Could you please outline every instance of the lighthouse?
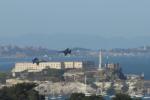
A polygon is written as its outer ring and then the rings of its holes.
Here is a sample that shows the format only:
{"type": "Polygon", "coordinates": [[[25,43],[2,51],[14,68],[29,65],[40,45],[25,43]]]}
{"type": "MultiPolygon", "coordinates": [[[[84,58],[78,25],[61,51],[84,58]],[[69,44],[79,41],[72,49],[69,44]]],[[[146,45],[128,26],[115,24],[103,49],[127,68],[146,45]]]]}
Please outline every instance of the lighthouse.
{"type": "Polygon", "coordinates": [[[100,49],[99,56],[99,68],[97,69],[101,70],[102,68],[102,51],[100,49]]]}

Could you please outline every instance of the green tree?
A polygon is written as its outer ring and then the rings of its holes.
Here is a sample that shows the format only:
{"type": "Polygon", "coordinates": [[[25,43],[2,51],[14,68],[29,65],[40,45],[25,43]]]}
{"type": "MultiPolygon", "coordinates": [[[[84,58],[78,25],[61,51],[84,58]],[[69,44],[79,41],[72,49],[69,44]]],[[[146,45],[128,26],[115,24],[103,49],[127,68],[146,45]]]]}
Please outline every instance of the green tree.
{"type": "Polygon", "coordinates": [[[37,84],[31,83],[21,83],[23,84],[18,84],[14,86],[10,87],[5,87],[0,90],[0,100],[39,100],[39,98],[43,97],[39,95],[38,92],[33,89],[36,85],[37,84]]]}
{"type": "Polygon", "coordinates": [[[83,100],[85,97],[85,95],[81,93],[75,93],[71,94],[71,95],[69,100],[83,100]]]}
{"type": "Polygon", "coordinates": [[[0,83],[5,83],[6,77],[7,77],[7,73],[4,72],[0,72],[0,83]]]}
{"type": "Polygon", "coordinates": [[[112,100],[132,100],[132,99],[129,95],[123,94],[119,94],[121,93],[117,94],[116,95],[112,100]]]}
{"type": "Polygon", "coordinates": [[[68,100],[104,100],[102,96],[98,96],[94,95],[90,96],[85,96],[85,94],[79,93],[73,93],[70,97],[70,99],[68,100]]]}
{"type": "Polygon", "coordinates": [[[101,96],[91,95],[93,96],[88,96],[83,99],[84,100],[103,100],[105,99],[101,96]]]}

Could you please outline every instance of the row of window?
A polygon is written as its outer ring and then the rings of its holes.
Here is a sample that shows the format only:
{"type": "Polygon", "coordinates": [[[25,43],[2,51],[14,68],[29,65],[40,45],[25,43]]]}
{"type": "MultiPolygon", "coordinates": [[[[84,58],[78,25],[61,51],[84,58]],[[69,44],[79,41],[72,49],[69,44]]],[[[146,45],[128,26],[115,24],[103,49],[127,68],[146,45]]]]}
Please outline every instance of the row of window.
{"type": "MultiPolygon", "coordinates": [[[[28,64],[24,63],[19,63],[21,64],[16,64],[15,69],[15,70],[19,71],[26,70],[30,70],[34,69],[35,70],[44,69],[47,67],[45,66],[50,66],[50,68],[55,68],[59,69],[63,66],[59,63],[51,63],[47,64],[43,63],[45,64],[41,63],[38,67],[36,64],[26,63],[28,64]]],[[[66,67],[64,68],[75,68],[73,67],[77,68],[81,68],[82,67],[82,63],[76,63],[72,64],[71,63],[63,65],[66,67]]]]}

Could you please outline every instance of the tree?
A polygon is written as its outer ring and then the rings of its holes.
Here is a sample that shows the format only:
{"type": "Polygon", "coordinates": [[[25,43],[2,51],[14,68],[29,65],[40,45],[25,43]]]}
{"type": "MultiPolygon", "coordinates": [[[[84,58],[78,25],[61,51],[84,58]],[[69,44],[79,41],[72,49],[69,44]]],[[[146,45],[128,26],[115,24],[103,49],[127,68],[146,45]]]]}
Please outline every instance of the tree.
{"type": "Polygon", "coordinates": [[[21,83],[23,84],[18,84],[14,86],[10,87],[5,87],[0,90],[0,100],[40,100],[38,99],[43,97],[39,95],[38,92],[33,89],[36,85],[37,84],[31,83],[21,83]]]}
{"type": "Polygon", "coordinates": [[[104,100],[102,96],[98,96],[94,95],[90,96],[85,96],[85,94],[81,93],[73,93],[70,97],[70,99],[68,100],[104,100]]]}
{"type": "Polygon", "coordinates": [[[88,96],[83,99],[85,100],[103,100],[105,99],[101,96],[91,95],[93,96],[88,96]]]}
{"type": "Polygon", "coordinates": [[[132,99],[129,95],[118,93],[120,94],[116,94],[116,96],[111,100],[132,100],[132,99]]]}
{"type": "Polygon", "coordinates": [[[84,94],[80,93],[75,93],[71,94],[71,95],[69,100],[84,100],[82,99],[86,96],[84,94]]]}
{"type": "Polygon", "coordinates": [[[7,77],[7,73],[4,72],[0,72],[0,83],[5,83],[6,77],[7,77]]]}

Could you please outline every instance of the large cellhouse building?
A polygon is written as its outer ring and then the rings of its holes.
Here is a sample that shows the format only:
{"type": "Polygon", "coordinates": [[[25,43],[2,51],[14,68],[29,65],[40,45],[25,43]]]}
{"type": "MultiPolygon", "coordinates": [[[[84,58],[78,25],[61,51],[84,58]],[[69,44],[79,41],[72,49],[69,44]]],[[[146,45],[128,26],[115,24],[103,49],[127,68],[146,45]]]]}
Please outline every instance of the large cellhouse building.
{"type": "Polygon", "coordinates": [[[29,63],[23,62],[25,63],[16,63],[14,69],[13,67],[12,72],[15,72],[13,73],[17,72],[21,72],[25,71],[32,72],[38,72],[42,71],[42,70],[47,68],[58,69],[74,69],[72,68],[78,69],[82,69],[83,67],[83,63],[81,62],[43,62],[38,65],[37,64],[29,63]]]}

